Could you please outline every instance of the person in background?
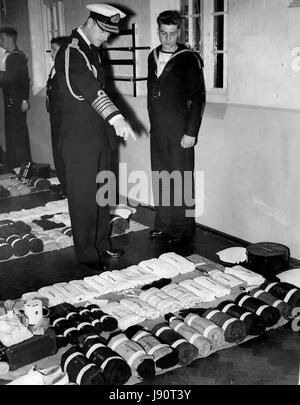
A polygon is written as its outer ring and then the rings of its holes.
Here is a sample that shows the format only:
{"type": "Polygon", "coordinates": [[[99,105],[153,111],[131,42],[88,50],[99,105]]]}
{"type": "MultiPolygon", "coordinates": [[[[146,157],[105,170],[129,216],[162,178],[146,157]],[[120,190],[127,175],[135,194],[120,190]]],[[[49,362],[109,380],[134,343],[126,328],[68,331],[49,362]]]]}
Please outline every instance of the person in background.
{"type": "Polygon", "coordinates": [[[107,270],[106,258],[112,257],[116,258],[124,254],[122,250],[113,248],[109,237],[110,231],[110,207],[106,197],[101,195],[102,186],[107,187],[107,182],[96,175],[110,171],[109,152],[116,144],[116,135],[126,140],[130,136],[135,139],[134,133],[106,92],[101,62],[99,55],[99,48],[103,42],[107,41],[111,33],[118,34],[120,21],[126,15],[116,8],[105,4],[94,4],[85,6],[91,12],[86,22],[80,27],[74,30],[66,43],[61,46],[55,58],[55,68],[57,77],[59,93],[56,97],[61,100],[62,110],[61,146],[65,167],[68,201],[76,255],[79,262],[83,267],[98,271],[107,270]]]}
{"type": "Polygon", "coordinates": [[[148,109],[151,127],[151,162],[153,178],[153,189],[156,215],[155,226],[151,234],[151,238],[161,238],[170,244],[181,244],[192,239],[195,230],[194,205],[186,202],[187,196],[192,203],[194,199],[194,150],[202,120],[206,101],[206,93],[203,72],[200,59],[195,53],[179,42],[182,19],[178,11],[166,10],[157,17],[158,33],[161,45],[151,52],[148,59],[148,109]],[[160,175],[169,183],[170,189],[165,188],[163,181],[157,181],[160,175]],[[170,180],[174,171],[180,178],[170,182],[170,180]],[[187,210],[192,211],[192,215],[187,215],[187,210]]]}
{"type": "Polygon", "coordinates": [[[4,48],[6,52],[2,60],[2,64],[0,68],[0,86],[3,92],[5,117],[5,132],[6,154],[7,165],[10,170],[16,167],[20,167],[23,163],[31,161],[31,155],[29,134],[27,124],[27,112],[30,108],[29,99],[30,82],[27,63],[27,57],[17,46],[17,32],[14,28],[8,27],[2,27],[0,30],[0,47],[4,48]]]}
{"type": "MultiPolygon", "coordinates": [[[[66,189],[65,172],[64,164],[60,148],[60,142],[59,144],[60,137],[61,115],[62,110],[61,101],[59,97],[57,97],[58,88],[57,87],[57,78],[54,65],[53,65],[48,78],[46,90],[46,104],[47,110],[50,114],[51,134],[51,138],[53,157],[56,174],[60,183],[60,194],[61,198],[66,198],[67,193],[66,189]]],[[[53,61],[54,62],[57,53],[60,47],[69,37],[56,37],[51,40],[51,50],[47,51],[50,54],[53,61]]]]}

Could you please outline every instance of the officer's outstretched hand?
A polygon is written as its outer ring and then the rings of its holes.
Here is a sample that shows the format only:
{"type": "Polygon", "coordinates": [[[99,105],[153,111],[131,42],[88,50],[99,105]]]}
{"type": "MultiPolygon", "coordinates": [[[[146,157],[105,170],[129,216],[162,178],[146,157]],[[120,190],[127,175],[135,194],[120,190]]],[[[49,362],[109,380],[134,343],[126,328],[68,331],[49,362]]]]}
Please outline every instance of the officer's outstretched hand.
{"type": "Polygon", "coordinates": [[[128,123],[123,119],[125,118],[121,118],[114,122],[113,125],[114,126],[116,133],[116,135],[122,138],[126,141],[128,140],[129,136],[131,136],[135,141],[136,139],[136,137],[132,129],[128,123]]]}
{"type": "Polygon", "coordinates": [[[195,138],[187,135],[184,135],[181,142],[181,147],[185,149],[194,147],[195,145],[196,138],[195,140],[195,138]]]}
{"type": "Polygon", "coordinates": [[[23,100],[21,106],[21,110],[24,114],[26,112],[30,109],[30,105],[28,101],[28,100],[23,100]]]}

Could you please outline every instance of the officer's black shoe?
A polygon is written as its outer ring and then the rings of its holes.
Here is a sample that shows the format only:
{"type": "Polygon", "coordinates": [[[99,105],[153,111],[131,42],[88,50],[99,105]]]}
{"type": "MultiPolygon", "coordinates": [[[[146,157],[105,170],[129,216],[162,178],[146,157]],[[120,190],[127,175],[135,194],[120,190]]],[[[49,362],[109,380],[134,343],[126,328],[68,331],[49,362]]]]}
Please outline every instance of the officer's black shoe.
{"type": "Polygon", "coordinates": [[[92,262],[80,262],[81,265],[88,268],[92,270],[104,272],[105,271],[109,271],[109,266],[105,263],[103,261],[99,260],[100,261],[92,262]]]}
{"type": "Polygon", "coordinates": [[[163,237],[164,235],[162,231],[157,230],[154,230],[150,231],[150,237],[156,239],[154,238],[158,239],[163,237]]]}
{"type": "Polygon", "coordinates": [[[103,252],[102,251],[102,256],[107,257],[113,258],[117,258],[123,256],[125,253],[125,251],[120,249],[116,249],[110,248],[103,252]]]}

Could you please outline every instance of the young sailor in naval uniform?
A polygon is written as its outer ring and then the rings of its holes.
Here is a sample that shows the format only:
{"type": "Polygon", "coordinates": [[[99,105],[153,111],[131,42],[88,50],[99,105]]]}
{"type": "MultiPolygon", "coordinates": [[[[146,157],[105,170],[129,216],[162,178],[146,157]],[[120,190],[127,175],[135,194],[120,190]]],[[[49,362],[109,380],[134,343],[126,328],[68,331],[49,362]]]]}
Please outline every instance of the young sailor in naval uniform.
{"type": "Polygon", "coordinates": [[[165,11],[158,16],[158,32],[161,45],[152,51],[148,60],[148,109],[151,127],[151,162],[153,178],[153,188],[156,216],[155,227],[151,234],[151,238],[161,238],[171,244],[180,244],[191,239],[194,234],[195,220],[193,212],[194,188],[194,149],[202,120],[206,100],[205,86],[200,57],[184,45],[179,43],[181,22],[181,17],[177,11],[165,11]],[[179,178],[175,176],[175,182],[170,181],[173,172],[176,172],[179,178]],[[158,176],[167,174],[163,181],[158,181],[158,176]],[[164,181],[168,181],[171,188],[166,187],[164,181]]]}
{"type": "Polygon", "coordinates": [[[103,42],[107,40],[111,33],[118,34],[120,21],[126,15],[117,8],[104,4],[87,5],[90,15],[84,25],[73,31],[67,43],[62,46],[55,57],[55,66],[62,109],[62,120],[60,146],[65,166],[66,181],[70,216],[73,232],[75,250],[78,261],[87,267],[96,270],[106,270],[104,257],[118,257],[125,252],[112,248],[109,237],[110,227],[110,212],[108,202],[96,200],[96,196],[98,189],[96,180],[98,172],[110,170],[109,152],[116,142],[116,135],[126,140],[130,136],[135,139],[134,133],[118,109],[112,102],[106,92],[98,49],[103,42]]]}
{"type": "Polygon", "coordinates": [[[29,133],[27,125],[27,112],[30,108],[29,103],[30,82],[26,55],[17,47],[17,32],[14,28],[8,27],[4,27],[0,29],[0,46],[6,50],[0,69],[0,86],[3,92],[5,116],[5,132],[6,154],[7,165],[10,170],[20,166],[24,163],[31,161],[31,154],[29,133]]]}

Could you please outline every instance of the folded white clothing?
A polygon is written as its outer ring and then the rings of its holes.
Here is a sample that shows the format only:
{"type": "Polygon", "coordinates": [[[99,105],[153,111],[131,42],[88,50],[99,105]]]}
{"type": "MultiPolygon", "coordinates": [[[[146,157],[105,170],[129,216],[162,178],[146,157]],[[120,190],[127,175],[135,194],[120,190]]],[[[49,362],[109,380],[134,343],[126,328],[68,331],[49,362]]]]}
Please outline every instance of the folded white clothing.
{"type": "Polygon", "coordinates": [[[204,287],[192,280],[185,280],[179,283],[179,285],[181,285],[200,297],[202,300],[202,302],[210,302],[215,300],[215,295],[212,291],[205,287],[204,287]]]}
{"type": "Polygon", "coordinates": [[[126,289],[132,288],[130,282],[123,280],[114,273],[108,271],[101,273],[98,277],[102,280],[104,280],[110,283],[113,287],[113,291],[117,292],[118,291],[122,291],[126,289]]]}
{"type": "Polygon", "coordinates": [[[98,290],[93,287],[83,280],[73,280],[68,283],[75,287],[79,290],[84,294],[85,294],[86,299],[91,299],[96,297],[100,295],[99,294],[98,290]]]}
{"type": "Polygon", "coordinates": [[[105,280],[103,278],[101,281],[100,277],[96,276],[91,276],[89,277],[85,277],[84,280],[85,282],[97,290],[98,290],[99,295],[104,295],[113,292],[113,286],[105,280]]]}
{"type": "Polygon", "coordinates": [[[23,301],[27,301],[36,299],[40,299],[43,298],[41,294],[37,292],[31,292],[27,293],[24,293],[21,298],[23,301]]]}
{"type": "Polygon", "coordinates": [[[60,249],[60,245],[52,238],[47,234],[40,232],[35,232],[35,236],[43,241],[44,248],[43,251],[46,252],[60,249]]]}
{"type": "Polygon", "coordinates": [[[165,253],[159,256],[159,259],[168,263],[173,266],[178,270],[180,274],[185,274],[191,272],[195,270],[195,265],[190,261],[174,252],[168,252],[170,253],[165,253]]]}
{"type": "Polygon", "coordinates": [[[231,290],[228,288],[223,286],[214,280],[207,277],[205,277],[201,276],[196,278],[193,280],[202,286],[207,288],[213,292],[217,298],[220,298],[231,294],[231,290]]]}
{"type": "Polygon", "coordinates": [[[67,297],[52,286],[46,286],[48,287],[44,287],[38,290],[38,292],[42,297],[47,299],[50,307],[58,305],[64,302],[66,302],[67,297]]]}
{"type": "Polygon", "coordinates": [[[170,264],[166,262],[156,258],[140,262],[139,265],[142,268],[153,273],[161,278],[170,278],[175,277],[180,274],[179,270],[177,268],[170,264]]]}
{"type": "Polygon", "coordinates": [[[244,281],[249,285],[260,285],[265,282],[265,278],[259,274],[258,274],[239,265],[230,268],[226,267],[225,269],[225,273],[230,274],[244,281]]]}
{"type": "Polygon", "coordinates": [[[222,285],[224,285],[226,287],[232,288],[240,286],[245,285],[245,282],[231,275],[218,270],[216,270],[209,273],[209,278],[211,278],[213,279],[222,285]]]}
{"type": "Polygon", "coordinates": [[[230,263],[235,264],[246,262],[248,258],[246,248],[242,247],[232,247],[223,250],[219,252],[217,252],[217,254],[222,261],[226,263],[230,263]]]}
{"type": "Polygon", "coordinates": [[[142,276],[137,275],[139,274],[134,275],[127,272],[125,268],[124,270],[114,270],[113,273],[116,271],[118,272],[120,277],[122,277],[122,279],[130,283],[131,284],[131,288],[135,288],[136,287],[144,284],[143,279],[142,281],[142,276]]]}
{"type": "Polygon", "coordinates": [[[54,217],[50,220],[58,223],[64,223],[67,227],[71,227],[71,221],[69,213],[64,213],[62,214],[58,214],[54,215],[54,217]]]}
{"type": "Polygon", "coordinates": [[[60,283],[57,283],[52,286],[67,297],[67,302],[74,304],[79,303],[86,300],[85,294],[83,293],[77,288],[68,283],[64,282],[60,283]]]}
{"type": "Polygon", "coordinates": [[[145,302],[159,310],[163,314],[176,312],[183,308],[183,304],[178,300],[172,297],[163,291],[158,289],[154,287],[146,291],[144,291],[139,295],[139,299],[145,302]]]}
{"type": "Polygon", "coordinates": [[[202,303],[203,302],[201,298],[193,293],[192,292],[181,285],[174,283],[172,283],[162,288],[161,290],[180,301],[184,307],[185,308],[190,308],[202,303]]]}
{"type": "Polygon", "coordinates": [[[144,321],[146,319],[145,318],[138,315],[129,310],[124,306],[117,302],[111,302],[101,307],[101,310],[117,319],[120,329],[125,330],[131,326],[135,325],[144,321]]]}
{"type": "Polygon", "coordinates": [[[125,306],[125,307],[138,315],[147,319],[155,319],[161,316],[161,313],[157,309],[143,301],[137,298],[132,298],[128,299],[122,299],[120,302],[121,305],[125,306]]]}
{"type": "Polygon", "coordinates": [[[150,283],[160,279],[160,277],[152,272],[151,270],[145,269],[140,267],[136,265],[133,265],[124,270],[123,270],[127,275],[137,277],[141,280],[143,284],[146,283],[150,283]]]}

